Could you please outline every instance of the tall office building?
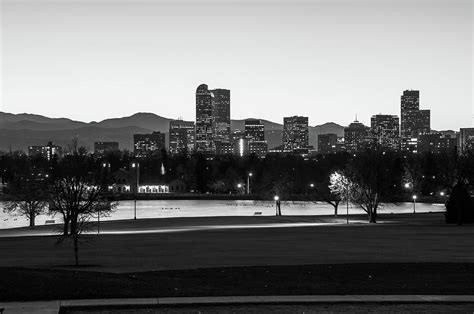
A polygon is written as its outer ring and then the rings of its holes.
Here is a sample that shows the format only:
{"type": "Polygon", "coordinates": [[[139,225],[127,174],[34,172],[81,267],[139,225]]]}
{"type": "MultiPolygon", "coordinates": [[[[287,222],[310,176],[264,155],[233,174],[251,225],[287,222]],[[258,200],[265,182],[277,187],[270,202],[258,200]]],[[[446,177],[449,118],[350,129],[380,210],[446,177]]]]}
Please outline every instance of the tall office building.
{"type": "Polygon", "coordinates": [[[371,116],[371,127],[370,131],[371,135],[377,144],[377,146],[385,150],[399,150],[400,143],[399,130],[399,120],[398,116],[394,115],[385,115],[380,114],[371,116]]]}
{"type": "Polygon", "coordinates": [[[55,145],[51,142],[51,141],[46,144],[48,145],[40,146],[29,146],[28,149],[28,155],[31,156],[41,156],[50,161],[53,156],[60,157],[62,156],[62,147],[55,145]]]}
{"type": "Polygon", "coordinates": [[[215,89],[210,91],[213,95],[212,100],[212,114],[213,118],[214,138],[214,142],[230,143],[231,134],[230,119],[230,90],[224,89],[215,89]]]}
{"type": "Polygon", "coordinates": [[[419,109],[419,91],[413,90],[405,90],[401,98],[401,134],[400,134],[402,138],[411,138],[414,126],[413,122],[416,118],[416,113],[419,109]]]}
{"type": "Polygon", "coordinates": [[[309,143],[308,134],[308,117],[298,116],[293,116],[291,117],[284,117],[283,136],[283,148],[285,152],[299,152],[303,153],[308,150],[308,141],[309,143]]]}
{"type": "Polygon", "coordinates": [[[116,151],[119,151],[119,143],[117,142],[95,142],[94,145],[94,155],[98,157],[102,157],[106,155],[108,153],[116,151]]]}
{"type": "Polygon", "coordinates": [[[265,157],[267,153],[268,149],[268,145],[265,139],[265,128],[264,124],[261,120],[255,119],[245,119],[245,137],[248,142],[248,150],[250,154],[254,154],[260,157],[265,157]]]}
{"type": "Polygon", "coordinates": [[[318,137],[318,152],[321,154],[327,154],[336,153],[338,149],[337,150],[338,139],[337,134],[327,133],[329,134],[319,134],[318,137]]]}
{"type": "Polygon", "coordinates": [[[261,120],[255,119],[246,119],[245,122],[245,137],[251,139],[252,141],[256,141],[261,142],[265,141],[265,128],[264,124],[261,120]]]}
{"type": "Polygon", "coordinates": [[[163,149],[165,149],[165,134],[158,132],[154,132],[150,134],[133,134],[134,142],[134,153],[135,157],[140,158],[145,158],[159,153],[163,149]]]}
{"type": "Polygon", "coordinates": [[[439,154],[443,152],[450,152],[454,151],[454,150],[457,145],[456,141],[457,141],[456,137],[453,137],[439,133],[432,133],[426,134],[419,135],[417,145],[417,151],[421,153],[423,152],[427,152],[435,154],[439,154]]]}
{"type": "Polygon", "coordinates": [[[474,149],[474,128],[461,128],[459,134],[459,139],[458,146],[460,150],[470,150],[474,149]]]}
{"type": "Polygon", "coordinates": [[[419,135],[428,134],[430,133],[430,110],[419,110],[419,91],[411,90],[406,90],[401,97],[401,115],[400,132],[402,144],[401,145],[402,150],[407,151],[417,151],[414,145],[409,144],[416,142],[415,139],[418,139],[419,135]]]}
{"type": "Polygon", "coordinates": [[[194,152],[195,138],[195,125],[193,121],[171,120],[169,123],[169,150],[171,154],[190,153],[194,152]]]}
{"type": "Polygon", "coordinates": [[[196,122],[195,145],[195,151],[206,154],[212,154],[215,152],[214,137],[214,125],[213,116],[214,112],[213,107],[213,101],[214,95],[208,88],[207,84],[202,84],[198,86],[196,93],[196,122]]]}
{"type": "Polygon", "coordinates": [[[356,120],[344,129],[344,142],[346,151],[351,152],[356,152],[361,150],[365,148],[365,146],[369,132],[369,128],[363,124],[356,120]]]}

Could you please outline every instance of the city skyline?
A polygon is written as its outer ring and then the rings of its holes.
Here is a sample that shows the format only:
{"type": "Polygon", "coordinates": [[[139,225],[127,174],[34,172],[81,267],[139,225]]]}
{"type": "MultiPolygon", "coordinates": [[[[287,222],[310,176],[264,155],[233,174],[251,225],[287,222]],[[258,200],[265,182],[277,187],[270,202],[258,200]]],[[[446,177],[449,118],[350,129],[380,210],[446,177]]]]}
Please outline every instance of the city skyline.
{"type": "Polygon", "coordinates": [[[194,119],[194,88],[204,82],[215,88],[231,88],[233,104],[231,114],[234,119],[257,118],[281,123],[281,117],[303,114],[309,117],[311,126],[331,121],[346,126],[358,115],[360,121],[369,126],[372,114],[400,115],[399,98],[401,90],[414,89],[421,91],[420,107],[432,109],[432,129],[441,130],[472,126],[472,7],[470,1],[404,1],[402,6],[389,0],[378,3],[370,1],[338,2],[334,5],[323,1],[298,3],[290,6],[287,2],[265,1],[255,5],[245,1],[220,4],[209,2],[172,4],[161,1],[148,1],[133,5],[127,1],[99,3],[24,1],[2,1],[2,80],[1,111],[16,113],[25,112],[84,121],[99,121],[105,118],[127,116],[136,112],[150,112],[170,118],[194,119]],[[285,12],[285,22],[280,19],[281,12],[285,12]],[[384,28],[379,27],[382,17],[384,28]]]}

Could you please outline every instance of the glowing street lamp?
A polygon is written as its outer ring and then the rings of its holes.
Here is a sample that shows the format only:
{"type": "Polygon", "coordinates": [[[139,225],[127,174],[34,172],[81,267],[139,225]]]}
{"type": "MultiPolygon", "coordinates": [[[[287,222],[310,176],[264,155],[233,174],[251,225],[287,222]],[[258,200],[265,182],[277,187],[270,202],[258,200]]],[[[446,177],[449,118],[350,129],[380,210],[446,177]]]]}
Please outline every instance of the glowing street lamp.
{"type": "Polygon", "coordinates": [[[250,194],[250,178],[253,174],[250,172],[249,174],[248,172],[247,181],[247,194],[250,194]]]}
{"type": "Polygon", "coordinates": [[[314,188],[314,184],[312,183],[308,186],[310,186],[310,188],[314,188]]]}
{"type": "MultiPolygon", "coordinates": [[[[97,233],[100,233],[100,208],[97,213],[97,233]]],[[[110,173],[110,163],[106,162],[103,162],[102,164],[102,168],[105,169],[106,169],[107,173],[110,173]]]]}
{"type": "Polygon", "coordinates": [[[440,197],[441,195],[442,197],[446,195],[445,194],[442,190],[440,193],[440,197]]]}
{"type": "Polygon", "coordinates": [[[404,187],[408,189],[410,186],[410,184],[409,183],[405,183],[404,186],[404,187]]]}
{"type": "Polygon", "coordinates": [[[135,168],[137,172],[136,177],[136,188],[134,200],[134,220],[138,219],[137,218],[137,204],[136,206],[137,200],[137,195],[139,191],[139,182],[140,168],[140,164],[137,162],[135,162],[131,164],[132,168],[135,168]]]}
{"type": "Polygon", "coordinates": [[[281,216],[281,209],[280,204],[281,206],[280,200],[278,195],[276,195],[274,196],[276,212],[276,216],[281,216]]]}
{"type": "Polygon", "coordinates": [[[416,202],[417,196],[415,195],[413,195],[413,212],[415,215],[416,211],[416,202]]]}

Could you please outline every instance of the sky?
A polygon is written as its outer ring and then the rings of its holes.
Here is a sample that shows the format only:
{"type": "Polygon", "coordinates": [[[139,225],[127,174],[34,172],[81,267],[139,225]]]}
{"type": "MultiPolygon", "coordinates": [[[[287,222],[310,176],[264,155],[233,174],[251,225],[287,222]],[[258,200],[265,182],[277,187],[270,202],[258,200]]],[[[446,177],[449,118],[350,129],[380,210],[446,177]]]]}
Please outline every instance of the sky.
{"type": "Polygon", "coordinates": [[[310,126],[332,121],[346,126],[356,118],[369,126],[372,114],[400,114],[400,96],[405,89],[420,90],[421,109],[431,109],[431,124],[433,129],[455,129],[472,126],[473,118],[473,5],[471,0],[316,0],[312,1],[270,0],[175,1],[77,0],[0,0],[0,62],[0,111],[15,113],[32,113],[55,117],[65,117],[86,122],[130,115],[137,112],[151,112],[169,118],[195,119],[195,89],[204,82],[211,88],[226,88],[231,90],[231,119],[260,118],[282,123],[284,116],[308,115],[310,126]]]}

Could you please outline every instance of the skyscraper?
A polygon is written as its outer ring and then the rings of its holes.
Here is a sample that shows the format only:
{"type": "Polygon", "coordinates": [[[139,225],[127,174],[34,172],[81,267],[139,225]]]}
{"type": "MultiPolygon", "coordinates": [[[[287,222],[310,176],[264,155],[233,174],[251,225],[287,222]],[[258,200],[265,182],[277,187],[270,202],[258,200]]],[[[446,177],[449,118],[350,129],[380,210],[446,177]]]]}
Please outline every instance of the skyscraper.
{"type": "Polygon", "coordinates": [[[213,116],[214,112],[213,107],[213,100],[214,96],[212,92],[208,90],[208,86],[206,84],[202,84],[198,86],[196,93],[196,126],[195,151],[206,154],[213,154],[215,151],[214,139],[213,116]]]}
{"type": "Polygon", "coordinates": [[[213,95],[212,100],[212,110],[214,134],[214,141],[224,143],[230,143],[231,132],[230,123],[230,90],[224,89],[215,89],[210,91],[213,95]]]}
{"type": "Polygon", "coordinates": [[[255,119],[246,119],[245,122],[245,137],[251,139],[252,141],[256,141],[261,142],[265,141],[265,128],[264,124],[261,120],[255,119]]]}
{"type": "Polygon", "coordinates": [[[327,154],[336,153],[337,151],[337,134],[327,133],[329,134],[319,134],[318,137],[318,152],[322,154],[327,154]]]}
{"type": "Polygon", "coordinates": [[[348,152],[356,152],[363,149],[367,139],[368,133],[368,127],[356,120],[344,129],[344,137],[345,147],[348,152]]]}
{"type": "Polygon", "coordinates": [[[283,136],[283,147],[285,152],[300,152],[302,153],[307,152],[309,139],[308,138],[308,117],[298,116],[294,116],[290,117],[284,117],[283,136]]]}
{"type": "Polygon", "coordinates": [[[267,153],[268,149],[268,145],[265,139],[265,128],[264,124],[261,120],[255,119],[245,119],[245,137],[248,141],[248,150],[250,154],[254,154],[260,157],[265,157],[267,153]]]}
{"type": "Polygon", "coordinates": [[[464,150],[470,150],[474,149],[474,128],[461,128],[459,134],[459,140],[458,145],[459,149],[464,150]]]}
{"type": "Polygon", "coordinates": [[[401,98],[401,134],[400,134],[402,138],[411,138],[414,126],[413,122],[416,118],[416,113],[419,109],[419,91],[413,90],[405,90],[401,98]]]}
{"type": "Polygon", "coordinates": [[[165,148],[165,134],[158,132],[154,132],[150,134],[133,134],[134,142],[134,156],[140,158],[144,158],[158,153],[165,148]]]}
{"type": "Polygon", "coordinates": [[[169,150],[171,154],[190,153],[194,151],[195,139],[195,125],[193,121],[171,120],[169,123],[169,150]]]}
{"type": "Polygon", "coordinates": [[[398,116],[394,115],[385,115],[380,114],[371,116],[371,135],[376,142],[378,147],[388,150],[398,150],[400,145],[399,128],[399,120],[398,116]]]}
{"type": "Polygon", "coordinates": [[[452,152],[457,145],[457,141],[456,137],[447,136],[440,133],[433,133],[429,134],[425,134],[419,135],[417,145],[417,151],[421,153],[422,152],[427,152],[437,154],[444,152],[452,152]]]}
{"type": "Polygon", "coordinates": [[[401,97],[401,123],[400,132],[402,144],[401,145],[402,150],[407,151],[416,151],[416,149],[413,145],[409,145],[410,142],[417,142],[413,139],[418,139],[419,135],[428,134],[430,133],[430,110],[419,110],[419,91],[411,90],[406,90],[401,97]]]}

